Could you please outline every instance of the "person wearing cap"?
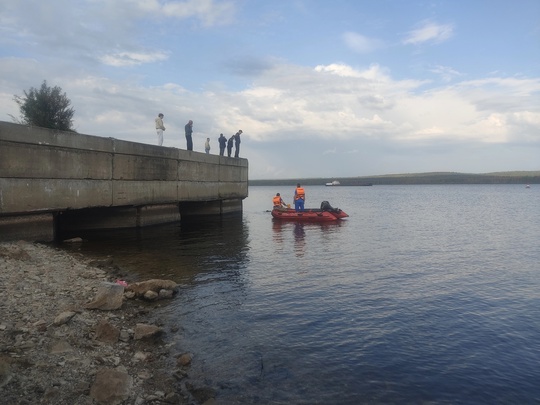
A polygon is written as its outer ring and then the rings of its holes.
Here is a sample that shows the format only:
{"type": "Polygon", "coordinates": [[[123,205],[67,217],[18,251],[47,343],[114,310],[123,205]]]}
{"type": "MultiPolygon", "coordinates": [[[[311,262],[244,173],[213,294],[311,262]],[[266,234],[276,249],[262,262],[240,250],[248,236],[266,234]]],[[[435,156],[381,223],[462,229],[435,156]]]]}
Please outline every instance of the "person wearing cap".
{"type": "Polygon", "coordinates": [[[164,115],[161,113],[159,113],[157,118],[155,119],[155,123],[156,131],[158,139],[158,145],[162,147],[163,141],[163,132],[165,129],[163,122],[164,115]]]}
{"type": "Polygon", "coordinates": [[[240,130],[234,135],[235,145],[235,158],[237,158],[239,157],[240,145],[241,141],[240,136],[243,132],[244,131],[240,130]]]}

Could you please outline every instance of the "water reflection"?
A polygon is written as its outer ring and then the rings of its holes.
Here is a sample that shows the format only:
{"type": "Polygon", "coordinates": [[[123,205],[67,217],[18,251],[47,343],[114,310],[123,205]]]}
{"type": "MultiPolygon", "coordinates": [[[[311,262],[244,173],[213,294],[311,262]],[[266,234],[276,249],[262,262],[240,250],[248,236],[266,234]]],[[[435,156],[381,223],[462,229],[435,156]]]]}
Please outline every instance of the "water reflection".
{"type": "Polygon", "coordinates": [[[294,230],[295,249],[294,250],[297,257],[301,257],[304,255],[305,251],[305,235],[304,224],[302,223],[295,223],[294,230]]]}
{"type": "Polygon", "coordinates": [[[306,251],[306,241],[322,238],[322,241],[329,241],[338,230],[347,223],[344,221],[337,221],[334,223],[320,223],[298,222],[286,222],[279,220],[273,219],[272,223],[273,239],[278,252],[282,250],[284,246],[292,240],[294,245],[294,252],[297,257],[303,257],[306,251]]]}
{"type": "Polygon", "coordinates": [[[113,256],[114,263],[131,275],[132,280],[152,278],[170,278],[179,283],[190,283],[216,277],[231,276],[232,272],[239,272],[246,267],[248,261],[249,241],[248,228],[240,215],[223,217],[201,218],[176,224],[171,224],[137,229],[89,231],[81,234],[84,242],[77,244],[63,244],[62,248],[79,252],[91,257],[100,259],[113,256]]]}

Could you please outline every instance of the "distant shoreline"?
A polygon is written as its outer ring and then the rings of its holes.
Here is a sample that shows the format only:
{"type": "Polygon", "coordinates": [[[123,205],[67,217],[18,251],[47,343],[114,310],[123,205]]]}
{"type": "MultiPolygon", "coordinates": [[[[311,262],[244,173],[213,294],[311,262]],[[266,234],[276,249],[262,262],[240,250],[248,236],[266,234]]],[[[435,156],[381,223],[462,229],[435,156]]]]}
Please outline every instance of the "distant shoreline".
{"type": "Polygon", "coordinates": [[[346,186],[364,186],[370,184],[374,186],[379,185],[398,185],[451,184],[540,184],[540,171],[515,171],[511,172],[501,172],[480,174],[476,174],[449,172],[440,172],[409,174],[396,174],[372,176],[352,177],[315,178],[293,179],[259,180],[249,180],[249,186],[295,185],[299,182],[303,185],[324,185],[333,181],[339,181],[340,185],[337,187],[346,186]]]}

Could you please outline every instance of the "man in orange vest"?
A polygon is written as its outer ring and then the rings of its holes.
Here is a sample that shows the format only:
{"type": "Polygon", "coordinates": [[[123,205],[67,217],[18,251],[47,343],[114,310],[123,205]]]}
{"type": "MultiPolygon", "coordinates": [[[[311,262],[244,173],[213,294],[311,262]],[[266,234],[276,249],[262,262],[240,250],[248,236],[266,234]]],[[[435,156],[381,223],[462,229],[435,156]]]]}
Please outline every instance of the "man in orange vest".
{"type": "Polygon", "coordinates": [[[276,209],[281,209],[286,208],[286,205],[280,195],[280,193],[277,193],[276,196],[273,197],[273,208],[276,209]]]}
{"type": "Polygon", "coordinates": [[[305,192],[303,188],[301,186],[299,182],[296,187],[294,196],[295,206],[295,210],[298,211],[304,211],[305,196],[305,192]]]}

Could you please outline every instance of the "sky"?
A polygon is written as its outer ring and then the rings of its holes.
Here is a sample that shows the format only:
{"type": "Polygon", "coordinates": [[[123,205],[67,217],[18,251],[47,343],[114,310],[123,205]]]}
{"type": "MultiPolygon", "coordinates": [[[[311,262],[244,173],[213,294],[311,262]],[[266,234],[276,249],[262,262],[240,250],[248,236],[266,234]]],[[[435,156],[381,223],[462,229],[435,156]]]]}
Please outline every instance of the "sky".
{"type": "Polygon", "coordinates": [[[154,119],[162,112],[165,117],[164,147],[185,148],[184,125],[193,119],[194,151],[204,152],[205,138],[211,138],[211,153],[218,153],[218,134],[228,137],[243,129],[240,156],[249,159],[249,179],[286,179],[324,177],[349,177],[404,173],[443,172],[482,173],[519,170],[540,170],[540,1],[536,0],[166,0],[0,0],[0,120],[11,122],[21,116],[14,98],[46,81],[49,86],[60,86],[75,110],[73,128],[80,133],[157,145],[154,119]]]}

